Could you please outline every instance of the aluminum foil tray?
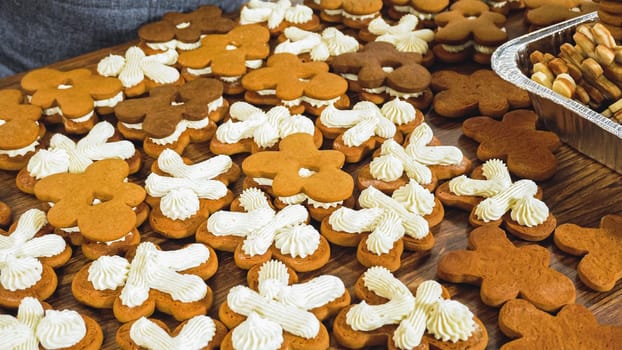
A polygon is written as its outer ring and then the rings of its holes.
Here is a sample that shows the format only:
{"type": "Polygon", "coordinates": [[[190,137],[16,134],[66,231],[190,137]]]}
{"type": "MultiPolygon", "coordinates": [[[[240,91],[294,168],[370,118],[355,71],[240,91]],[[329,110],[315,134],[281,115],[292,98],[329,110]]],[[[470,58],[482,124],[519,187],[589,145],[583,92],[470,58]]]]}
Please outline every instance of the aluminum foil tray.
{"type": "Polygon", "coordinates": [[[578,25],[595,21],[598,17],[596,11],[576,18],[532,32],[507,42],[498,48],[492,55],[491,64],[494,71],[504,79],[527,91],[530,96],[535,111],[543,120],[545,128],[557,133],[563,142],[597,161],[622,174],[622,125],[575,101],[564,97],[530,79],[531,63],[529,59],[529,54],[536,50],[557,55],[561,44],[565,42],[573,42],[572,37],[578,25]]]}

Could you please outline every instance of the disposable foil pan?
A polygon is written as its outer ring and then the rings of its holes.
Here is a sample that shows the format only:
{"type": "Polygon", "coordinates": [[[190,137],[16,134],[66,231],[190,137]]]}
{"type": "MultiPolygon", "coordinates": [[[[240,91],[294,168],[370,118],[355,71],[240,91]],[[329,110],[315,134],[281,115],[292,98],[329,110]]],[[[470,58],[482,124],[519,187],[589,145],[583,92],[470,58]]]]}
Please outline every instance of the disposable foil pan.
{"type": "Polygon", "coordinates": [[[560,45],[566,42],[573,42],[572,37],[577,26],[583,23],[592,22],[598,18],[597,13],[594,12],[551,26],[532,32],[507,42],[498,48],[492,55],[491,64],[494,71],[504,79],[525,90],[529,93],[534,108],[537,114],[543,119],[544,127],[558,134],[561,140],[570,146],[621,174],[622,174],[622,125],[575,101],[567,98],[541,85],[530,79],[531,63],[528,56],[537,49],[545,53],[558,54],[560,45]]]}

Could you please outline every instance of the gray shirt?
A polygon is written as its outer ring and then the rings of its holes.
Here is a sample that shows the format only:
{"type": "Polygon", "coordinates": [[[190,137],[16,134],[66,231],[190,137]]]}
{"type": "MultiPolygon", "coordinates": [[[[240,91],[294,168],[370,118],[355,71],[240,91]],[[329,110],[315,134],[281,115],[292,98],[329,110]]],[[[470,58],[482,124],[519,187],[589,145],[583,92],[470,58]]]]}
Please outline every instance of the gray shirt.
{"type": "Polygon", "coordinates": [[[142,24],[160,19],[164,13],[174,11],[189,12],[204,4],[217,4],[226,12],[236,11],[246,0],[0,0],[0,77],[6,76],[25,71],[96,50],[137,39],[137,30],[142,24]]]}

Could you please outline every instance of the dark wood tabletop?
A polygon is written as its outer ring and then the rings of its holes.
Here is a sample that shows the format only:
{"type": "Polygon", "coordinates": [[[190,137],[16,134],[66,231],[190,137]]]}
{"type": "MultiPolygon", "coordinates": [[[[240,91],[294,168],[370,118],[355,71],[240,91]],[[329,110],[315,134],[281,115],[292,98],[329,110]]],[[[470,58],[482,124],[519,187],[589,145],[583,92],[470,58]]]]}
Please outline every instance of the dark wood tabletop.
{"type": "MultiPolygon", "coordinates": [[[[622,176],[565,145],[555,153],[560,163],[557,172],[550,180],[539,183],[543,191],[543,199],[557,219],[558,224],[569,223],[590,227],[598,227],[601,217],[607,214],[622,214],[622,176]]],[[[437,279],[436,273],[437,263],[442,254],[449,251],[466,248],[468,235],[472,228],[468,223],[468,213],[457,209],[446,207],[445,217],[441,224],[432,229],[436,242],[433,249],[426,254],[407,252],[403,254],[401,268],[393,274],[413,290],[421,282],[428,279],[437,279]]],[[[577,295],[576,303],[584,305],[592,311],[600,323],[622,325],[622,282],[618,281],[614,289],[609,292],[594,292],[579,280],[576,270],[580,258],[563,253],[553,243],[552,237],[537,243],[551,252],[551,267],[565,274],[575,283],[577,295]]],[[[57,270],[59,278],[59,287],[52,297],[47,300],[55,309],[74,309],[98,320],[104,332],[104,349],[116,349],[115,333],[121,324],[113,317],[111,310],[99,310],[87,307],[77,302],[71,294],[71,281],[76,272],[88,262],[77,247],[67,265],[57,270]]],[[[478,287],[441,281],[454,298],[466,304],[485,324],[490,337],[488,349],[496,349],[509,340],[500,331],[497,323],[498,309],[484,305],[480,300],[478,287]]],[[[322,274],[331,274],[340,277],[352,295],[354,282],[366,269],[355,259],[355,249],[332,246],[330,262],[318,271],[299,274],[301,281],[322,274]]],[[[214,293],[214,303],[209,312],[209,316],[216,317],[218,308],[225,299],[230,288],[239,284],[246,284],[246,272],[234,265],[232,253],[218,252],[219,267],[217,274],[207,281],[214,293]]],[[[426,119],[433,129],[435,135],[443,144],[459,146],[466,156],[478,163],[475,154],[477,144],[461,134],[461,120],[448,120],[427,110],[426,119]]],[[[42,208],[42,204],[35,197],[20,192],[15,185],[15,172],[0,171],[0,200],[10,205],[14,212],[14,219],[30,208],[42,208]]],[[[94,67],[100,59],[111,53],[122,54],[133,42],[115,47],[97,51],[51,65],[52,67],[65,70],[82,67],[94,67]]],[[[143,239],[161,244],[164,249],[176,248],[193,239],[187,239],[175,242],[164,239],[152,231],[147,222],[140,227],[143,239]]],[[[183,155],[195,161],[207,159],[212,156],[206,143],[190,145],[183,155]]],[[[508,32],[513,38],[527,31],[520,13],[514,13],[508,20],[508,32]]],[[[129,179],[142,185],[149,172],[152,159],[144,155],[145,164],[140,172],[129,179]]],[[[0,88],[18,88],[23,73],[0,80],[0,88]]],[[[482,67],[467,63],[446,68],[467,72],[482,67]]],[[[346,165],[345,169],[355,176],[358,169],[369,162],[368,158],[359,163],[346,165]]],[[[170,317],[156,312],[156,316],[173,328],[177,323],[170,317]]],[[[232,186],[237,195],[240,191],[243,183],[241,179],[232,186]]],[[[234,160],[239,164],[243,156],[233,156],[234,160]]],[[[518,245],[527,243],[510,237],[518,245]]],[[[325,323],[330,328],[330,320],[325,323]]]]}

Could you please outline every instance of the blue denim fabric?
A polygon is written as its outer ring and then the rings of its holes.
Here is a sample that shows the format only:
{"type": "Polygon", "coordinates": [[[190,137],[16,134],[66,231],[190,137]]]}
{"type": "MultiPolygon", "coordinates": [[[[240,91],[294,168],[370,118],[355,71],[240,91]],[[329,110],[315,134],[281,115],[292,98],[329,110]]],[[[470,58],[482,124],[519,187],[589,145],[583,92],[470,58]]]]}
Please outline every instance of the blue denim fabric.
{"type": "Polygon", "coordinates": [[[0,77],[10,75],[103,48],[137,39],[137,30],[142,24],[160,19],[164,13],[172,11],[188,12],[203,4],[214,4],[220,6],[225,13],[237,10],[246,0],[0,0],[0,77]]]}

